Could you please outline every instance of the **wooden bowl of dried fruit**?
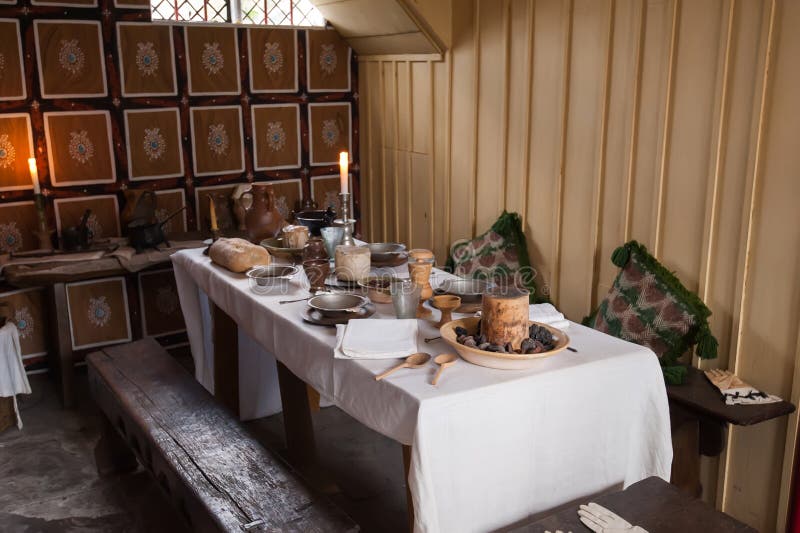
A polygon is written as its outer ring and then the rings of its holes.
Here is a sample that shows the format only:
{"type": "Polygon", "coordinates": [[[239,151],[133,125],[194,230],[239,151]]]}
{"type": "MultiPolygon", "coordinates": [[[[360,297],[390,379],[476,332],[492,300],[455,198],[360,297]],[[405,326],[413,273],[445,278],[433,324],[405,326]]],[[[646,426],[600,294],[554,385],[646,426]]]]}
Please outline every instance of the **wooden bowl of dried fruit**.
{"type": "Polygon", "coordinates": [[[566,349],[569,344],[569,338],[564,332],[546,324],[529,321],[529,338],[524,340],[521,349],[517,351],[511,350],[509,346],[503,347],[491,345],[481,337],[479,329],[480,317],[470,317],[451,321],[441,327],[440,332],[443,339],[455,349],[462,358],[474,364],[490,368],[516,370],[529,368],[535,365],[538,360],[552,356],[566,349]]]}

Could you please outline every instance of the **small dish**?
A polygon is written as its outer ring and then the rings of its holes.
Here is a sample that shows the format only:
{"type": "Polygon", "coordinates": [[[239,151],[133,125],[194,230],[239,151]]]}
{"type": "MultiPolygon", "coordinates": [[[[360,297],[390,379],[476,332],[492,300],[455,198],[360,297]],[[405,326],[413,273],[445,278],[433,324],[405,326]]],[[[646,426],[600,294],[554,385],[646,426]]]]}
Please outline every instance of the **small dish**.
{"type": "Polygon", "coordinates": [[[252,268],[246,272],[250,290],[257,294],[265,294],[276,291],[286,292],[289,286],[289,280],[299,271],[298,267],[286,265],[267,265],[263,266],[257,266],[252,268]]]}
{"type": "Polygon", "coordinates": [[[290,248],[286,246],[286,242],[283,237],[275,237],[265,239],[260,242],[261,246],[267,249],[270,254],[276,257],[286,259],[293,262],[298,263],[302,261],[303,248],[290,248]]]}
{"type": "Polygon", "coordinates": [[[359,286],[366,291],[370,300],[376,303],[392,303],[391,288],[391,284],[400,279],[392,276],[385,275],[381,276],[370,276],[358,282],[359,286]]]}
{"type": "Polygon", "coordinates": [[[370,251],[372,262],[383,263],[393,262],[402,256],[406,256],[406,245],[399,243],[371,243],[366,245],[370,251]]]}
{"type": "Polygon", "coordinates": [[[343,317],[357,312],[369,302],[367,298],[358,295],[335,293],[333,294],[321,294],[311,298],[308,302],[309,307],[318,311],[324,316],[330,318],[343,317]]]}

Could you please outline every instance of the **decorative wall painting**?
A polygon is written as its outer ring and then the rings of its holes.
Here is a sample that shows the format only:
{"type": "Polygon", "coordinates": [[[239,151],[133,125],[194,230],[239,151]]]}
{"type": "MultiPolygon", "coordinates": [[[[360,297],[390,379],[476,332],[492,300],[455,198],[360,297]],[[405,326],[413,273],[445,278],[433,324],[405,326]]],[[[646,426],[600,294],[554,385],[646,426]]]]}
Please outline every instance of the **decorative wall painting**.
{"type": "Polygon", "coordinates": [[[100,21],[37,19],[34,23],[34,29],[40,88],[43,98],[76,98],[103,97],[107,95],[107,82],[100,21]]]}

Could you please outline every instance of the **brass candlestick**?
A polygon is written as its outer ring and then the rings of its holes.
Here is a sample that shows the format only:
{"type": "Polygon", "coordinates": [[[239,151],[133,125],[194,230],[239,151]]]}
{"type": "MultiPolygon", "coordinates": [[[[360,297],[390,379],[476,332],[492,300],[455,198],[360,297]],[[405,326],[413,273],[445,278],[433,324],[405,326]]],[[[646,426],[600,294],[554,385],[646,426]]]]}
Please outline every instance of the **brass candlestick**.
{"type": "Polygon", "coordinates": [[[339,193],[341,218],[334,220],[334,225],[343,227],[344,233],[341,244],[353,246],[356,244],[353,235],[355,220],[350,218],[350,193],[339,193]]]}

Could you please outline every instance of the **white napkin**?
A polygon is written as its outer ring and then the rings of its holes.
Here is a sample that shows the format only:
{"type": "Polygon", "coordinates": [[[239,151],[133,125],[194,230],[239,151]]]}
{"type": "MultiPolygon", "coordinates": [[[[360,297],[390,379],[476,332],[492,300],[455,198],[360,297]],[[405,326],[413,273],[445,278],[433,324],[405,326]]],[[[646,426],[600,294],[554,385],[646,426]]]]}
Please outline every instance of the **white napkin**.
{"type": "Polygon", "coordinates": [[[533,304],[529,306],[529,320],[547,324],[561,330],[565,329],[569,327],[569,321],[565,318],[564,314],[560,312],[550,303],[544,303],[540,304],[533,304]]]}
{"type": "Polygon", "coordinates": [[[417,319],[400,319],[396,320],[374,319],[355,319],[344,325],[337,325],[337,342],[333,357],[344,359],[380,359],[403,358],[417,351],[418,323],[417,319]]]}

